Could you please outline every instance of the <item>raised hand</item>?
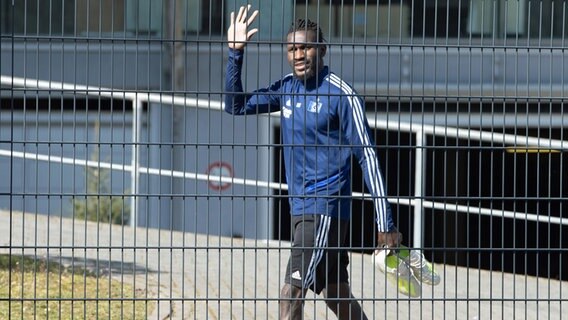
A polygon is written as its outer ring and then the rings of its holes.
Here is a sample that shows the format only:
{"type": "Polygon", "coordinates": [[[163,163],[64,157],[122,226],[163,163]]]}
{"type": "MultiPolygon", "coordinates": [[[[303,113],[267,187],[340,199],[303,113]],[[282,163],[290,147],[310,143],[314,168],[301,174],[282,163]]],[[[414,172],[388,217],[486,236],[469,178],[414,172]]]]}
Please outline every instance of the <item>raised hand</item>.
{"type": "Polygon", "coordinates": [[[251,30],[247,30],[249,26],[253,23],[260,11],[256,10],[247,18],[249,12],[251,8],[250,3],[247,7],[241,6],[235,18],[235,12],[231,12],[230,19],[230,26],[227,32],[228,42],[229,47],[233,49],[239,50],[243,50],[247,43],[254,34],[258,32],[257,28],[251,30]]]}

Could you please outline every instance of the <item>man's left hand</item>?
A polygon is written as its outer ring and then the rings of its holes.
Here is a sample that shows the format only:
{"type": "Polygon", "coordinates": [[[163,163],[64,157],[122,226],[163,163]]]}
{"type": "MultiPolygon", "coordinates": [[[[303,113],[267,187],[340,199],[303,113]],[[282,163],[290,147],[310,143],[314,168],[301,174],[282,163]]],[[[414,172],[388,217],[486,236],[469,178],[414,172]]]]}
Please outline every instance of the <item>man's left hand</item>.
{"type": "Polygon", "coordinates": [[[395,248],[399,246],[402,241],[403,236],[402,235],[396,228],[392,228],[394,229],[388,232],[378,232],[377,237],[377,246],[380,247],[391,247],[395,248]]]}

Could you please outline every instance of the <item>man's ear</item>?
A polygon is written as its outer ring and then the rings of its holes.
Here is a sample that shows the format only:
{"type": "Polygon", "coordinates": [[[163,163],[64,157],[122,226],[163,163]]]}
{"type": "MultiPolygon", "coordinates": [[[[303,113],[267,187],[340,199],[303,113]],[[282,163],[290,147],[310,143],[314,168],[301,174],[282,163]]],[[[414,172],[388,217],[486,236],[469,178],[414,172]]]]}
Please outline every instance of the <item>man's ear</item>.
{"type": "Polygon", "coordinates": [[[324,57],[326,54],[327,50],[327,46],[323,45],[320,45],[319,51],[320,49],[319,55],[320,57],[324,57]]]}

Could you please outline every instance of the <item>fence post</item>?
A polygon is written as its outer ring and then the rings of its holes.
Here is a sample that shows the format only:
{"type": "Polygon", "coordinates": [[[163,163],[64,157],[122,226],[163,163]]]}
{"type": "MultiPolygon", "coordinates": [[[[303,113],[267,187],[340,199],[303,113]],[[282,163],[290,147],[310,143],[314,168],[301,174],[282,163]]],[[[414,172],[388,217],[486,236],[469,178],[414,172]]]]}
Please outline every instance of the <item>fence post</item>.
{"type": "Polygon", "coordinates": [[[138,227],[138,204],[139,182],[139,146],[141,126],[142,108],[142,100],[138,96],[137,92],[133,101],[132,124],[132,147],[131,170],[131,200],[130,210],[131,214],[130,219],[130,227],[138,227]]]}
{"type": "Polygon", "coordinates": [[[416,130],[416,142],[415,165],[415,171],[414,206],[413,238],[413,242],[412,247],[421,249],[423,244],[422,243],[423,233],[422,235],[423,225],[422,218],[424,209],[423,200],[424,181],[423,177],[425,170],[426,160],[424,147],[426,143],[425,134],[423,130],[416,130]]]}

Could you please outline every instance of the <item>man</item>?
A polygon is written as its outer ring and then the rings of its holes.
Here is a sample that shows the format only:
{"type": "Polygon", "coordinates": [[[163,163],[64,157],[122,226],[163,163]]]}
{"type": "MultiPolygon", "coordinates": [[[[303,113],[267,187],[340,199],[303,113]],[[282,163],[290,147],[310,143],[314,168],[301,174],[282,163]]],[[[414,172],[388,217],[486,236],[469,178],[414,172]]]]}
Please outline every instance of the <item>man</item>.
{"type": "Polygon", "coordinates": [[[351,87],[330,71],[323,61],[327,49],[320,28],[313,22],[300,19],[293,23],[287,36],[287,58],[293,72],[271,85],[248,94],[243,92],[241,74],[245,46],[258,29],[247,30],[258,15],[258,10],[249,15],[251,5],[239,9],[238,13],[231,13],[231,22],[228,32],[229,55],[226,78],[225,111],[234,115],[255,114],[281,111],[281,131],[293,226],[293,244],[280,297],[280,319],[298,319],[302,317],[304,299],[308,289],[324,295],[327,306],[341,319],[367,319],[360,305],[352,295],[348,280],[347,266],[349,262],[347,252],[341,248],[345,245],[350,216],[351,196],[351,154],[355,155],[363,171],[367,187],[373,195],[376,214],[378,246],[399,247],[402,236],[395,228],[364,110],[363,102],[351,87]]]}

